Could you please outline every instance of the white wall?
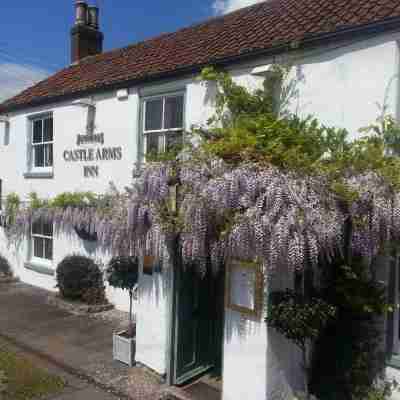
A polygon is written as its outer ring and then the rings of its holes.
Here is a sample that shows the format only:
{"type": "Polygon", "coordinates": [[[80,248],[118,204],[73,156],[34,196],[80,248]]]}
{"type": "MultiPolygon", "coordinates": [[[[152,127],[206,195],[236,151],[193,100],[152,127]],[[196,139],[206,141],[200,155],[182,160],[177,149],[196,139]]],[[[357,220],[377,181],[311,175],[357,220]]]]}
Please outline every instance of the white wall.
{"type": "Polygon", "coordinates": [[[364,48],[365,44],[357,44],[325,53],[314,55],[306,59],[301,64],[300,72],[304,75],[304,81],[298,85],[299,95],[297,101],[293,101],[292,108],[304,116],[310,114],[317,116],[321,122],[329,126],[344,128],[348,130],[352,139],[359,136],[359,129],[372,123],[381,113],[376,103],[388,105],[388,112],[395,116],[397,115],[398,77],[399,71],[397,57],[398,49],[395,41],[380,43],[376,41],[368,42],[375,46],[364,48]]]}
{"type": "Polygon", "coordinates": [[[223,355],[223,400],[250,399],[265,399],[267,388],[266,384],[267,366],[267,328],[265,323],[260,319],[253,319],[241,316],[239,312],[231,310],[226,310],[223,355]]]}
{"type": "Polygon", "coordinates": [[[141,273],[139,281],[139,299],[137,308],[136,357],[136,361],[141,363],[152,369],[160,374],[167,374],[167,329],[169,322],[169,317],[168,310],[166,274],[154,273],[152,276],[141,273]]]}
{"type": "Polygon", "coordinates": [[[64,191],[86,190],[101,193],[107,190],[111,180],[120,189],[131,182],[132,168],[137,156],[137,131],[138,95],[132,90],[128,99],[119,101],[114,92],[103,95],[94,96],[97,105],[96,124],[96,133],[104,132],[105,138],[104,147],[122,147],[122,159],[110,161],[82,162],[66,162],[63,157],[64,151],[69,149],[96,148],[101,148],[101,145],[76,145],[77,134],[85,134],[86,128],[86,109],[66,102],[55,105],[31,109],[24,112],[19,112],[10,116],[10,142],[7,147],[0,139],[0,177],[3,181],[3,197],[11,192],[16,192],[23,198],[32,191],[37,192],[40,197],[50,197],[64,191]],[[28,126],[27,117],[49,111],[53,112],[54,124],[54,179],[25,179],[23,174],[27,172],[27,142],[28,126]],[[83,165],[99,165],[99,176],[95,178],[84,178],[83,171],[83,165]]]}
{"type": "Polygon", "coordinates": [[[226,308],[225,314],[224,352],[223,365],[223,400],[258,399],[292,400],[294,392],[303,390],[303,376],[300,368],[301,356],[298,348],[272,329],[267,327],[265,321],[268,294],[273,291],[293,288],[293,274],[287,270],[273,271],[265,273],[266,282],[263,301],[264,305],[264,312],[260,318],[246,316],[236,311],[226,308]]]}

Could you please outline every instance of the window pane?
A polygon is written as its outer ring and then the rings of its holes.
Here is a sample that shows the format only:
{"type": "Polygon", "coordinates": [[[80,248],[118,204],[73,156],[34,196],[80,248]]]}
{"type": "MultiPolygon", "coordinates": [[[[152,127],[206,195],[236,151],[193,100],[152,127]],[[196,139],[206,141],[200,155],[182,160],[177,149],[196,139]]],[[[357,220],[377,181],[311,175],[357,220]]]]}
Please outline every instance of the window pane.
{"type": "Polygon", "coordinates": [[[44,252],[45,250],[44,258],[49,259],[47,260],[52,260],[53,256],[53,243],[52,239],[44,239],[45,248],[44,252]]]}
{"type": "Polygon", "coordinates": [[[42,120],[37,120],[33,122],[33,135],[32,142],[35,143],[41,143],[43,138],[42,137],[42,120]]]}
{"type": "Polygon", "coordinates": [[[46,144],[45,147],[45,165],[46,167],[50,167],[53,166],[53,145],[51,144],[46,144]]]}
{"type": "Polygon", "coordinates": [[[33,238],[34,250],[34,256],[39,258],[43,258],[44,256],[44,239],[42,238],[35,237],[33,238]]]}
{"type": "Polygon", "coordinates": [[[183,126],[183,96],[177,96],[175,97],[167,97],[165,101],[165,118],[164,129],[180,128],[184,127],[183,126]]]}
{"type": "Polygon", "coordinates": [[[35,145],[34,148],[34,166],[37,167],[44,167],[44,145],[35,145]]]}
{"type": "Polygon", "coordinates": [[[147,134],[146,137],[146,154],[158,154],[159,150],[159,145],[160,135],[158,134],[153,134],[147,134]]]}
{"type": "Polygon", "coordinates": [[[43,140],[44,142],[53,141],[53,120],[52,118],[48,118],[44,120],[44,129],[43,136],[44,134],[43,140]]]}
{"type": "Polygon", "coordinates": [[[41,221],[42,220],[36,220],[32,225],[32,234],[36,234],[41,235],[43,234],[43,225],[41,221]]]}
{"type": "Polygon", "coordinates": [[[168,151],[179,150],[182,145],[183,141],[183,135],[182,131],[179,131],[175,132],[165,133],[166,143],[166,151],[168,151]]]}
{"type": "Polygon", "coordinates": [[[46,236],[53,236],[53,224],[50,222],[44,222],[43,225],[43,235],[46,236]]]}
{"type": "Polygon", "coordinates": [[[146,101],[145,106],[146,115],[145,116],[145,131],[154,130],[160,130],[162,127],[162,99],[156,99],[152,100],[146,101]]]}

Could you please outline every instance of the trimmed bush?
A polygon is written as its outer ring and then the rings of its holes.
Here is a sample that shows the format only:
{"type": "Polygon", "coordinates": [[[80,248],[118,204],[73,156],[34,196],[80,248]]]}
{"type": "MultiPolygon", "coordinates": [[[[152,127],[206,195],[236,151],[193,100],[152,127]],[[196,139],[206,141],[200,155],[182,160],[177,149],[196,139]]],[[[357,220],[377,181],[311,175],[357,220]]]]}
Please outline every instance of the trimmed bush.
{"type": "Polygon", "coordinates": [[[91,259],[87,257],[78,255],[72,255],[64,258],[59,264],[57,268],[57,287],[59,288],[61,296],[66,299],[82,301],[88,304],[102,304],[106,303],[104,282],[103,281],[103,275],[98,265],[91,259]]]}
{"type": "Polygon", "coordinates": [[[119,288],[128,291],[130,300],[129,315],[129,328],[128,332],[132,337],[134,334],[134,330],[132,316],[132,310],[133,292],[138,280],[139,261],[137,257],[127,256],[120,256],[112,258],[106,271],[107,279],[110,285],[115,288],[119,288]]]}
{"type": "Polygon", "coordinates": [[[7,259],[0,255],[0,275],[11,276],[12,274],[11,266],[10,265],[7,259]]]}

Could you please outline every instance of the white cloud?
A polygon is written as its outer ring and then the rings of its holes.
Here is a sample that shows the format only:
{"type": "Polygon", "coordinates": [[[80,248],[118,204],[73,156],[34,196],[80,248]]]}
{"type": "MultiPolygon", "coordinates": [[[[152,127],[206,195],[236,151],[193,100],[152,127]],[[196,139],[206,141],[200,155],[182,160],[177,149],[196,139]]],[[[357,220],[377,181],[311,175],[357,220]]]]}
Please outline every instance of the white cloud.
{"type": "Polygon", "coordinates": [[[0,63],[0,102],[1,102],[45,78],[49,75],[49,71],[35,67],[35,66],[12,63],[0,63]]]}
{"type": "Polygon", "coordinates": [[[215,13],[218,14],[225,14],[243,7],[249,6],[253,4],[258,3],[265,0],[214,0],[212,7],[215,13]]]}

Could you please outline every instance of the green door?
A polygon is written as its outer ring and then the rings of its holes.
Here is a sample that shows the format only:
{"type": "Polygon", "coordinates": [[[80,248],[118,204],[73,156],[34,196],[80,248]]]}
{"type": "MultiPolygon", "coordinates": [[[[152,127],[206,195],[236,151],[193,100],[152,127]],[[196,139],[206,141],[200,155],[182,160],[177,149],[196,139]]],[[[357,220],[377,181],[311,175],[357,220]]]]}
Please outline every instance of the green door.
{"type": "Polygon", "coordinates": [[[215,336],[217,309],[215,301],[215,281],[209,274],[204,278],[200,278],[198,274],[191,268],[189,267],[184,270],[178,271],[176,297],[175,346],[175,355],[174,384],[183,384],[188,380],[207,371],[215,365],[216,349],[216,345],[217,341],[215,336]]]}

